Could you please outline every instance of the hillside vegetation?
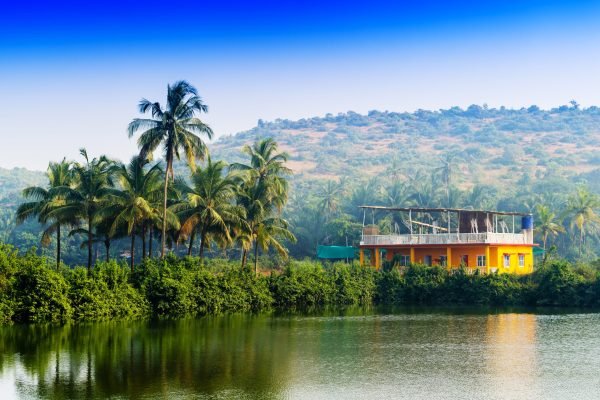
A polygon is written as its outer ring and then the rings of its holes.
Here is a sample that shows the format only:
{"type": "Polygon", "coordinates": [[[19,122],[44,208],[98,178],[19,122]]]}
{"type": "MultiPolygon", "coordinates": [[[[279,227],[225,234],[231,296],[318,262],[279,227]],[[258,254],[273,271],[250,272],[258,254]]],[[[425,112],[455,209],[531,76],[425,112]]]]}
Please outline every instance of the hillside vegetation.
{"type": "Polygon", "coordinates": [[[325,179],[345,176],[359,178],[367,176],[398,176],[409,178],[417,169],[438,168],[441,155],[452,154],[457,158],[457,181],[464,189],[482,182],[494,182],[508,190],[521,179],[534,180],[554,176],[590,178],[596,175],[600,165],[600,108],[592,107],[583,110],[575,103],[550,110],[541,110],[536,106],[515,110],[502,108],[494,109],[473,105],[464,110],[455,106],[448,110],[430,111],[422,110],[412,113],[370,111],[367,116],[351,112],[295,121],[279,120],[272,122],[260,121],[254,129],[221,139],[211,147],[212,152],[233,160],[241,146],[261,137],[273,137],[291,156],[290,167],[294,170],[297,179],[325,179]]]}
{"type": "MultiPolygon", "coordinates": [[[[243,146],[264,138],[273,138],[290,157],[287,165],[295,173],[290,178],[290,200],[283,212],[299,242],[288,245],[291,255],[297,257],[314,256],[318,244],[357,244],[364,215],[357,207],[364,204],[468,207],[533,212],[536,220],[536,241],[548,247],[549,253],[572,259],[596,260],[599,246],[600,218],[596,214],[600,205],[600,107],[582,108],[573,103],[546,111],[533,106],[516,110],[473,105],[464,110],[456,107],[446,110],[405,113],[371,111],[366,116],[352,112],[298,120],[259,121],[256,127],[235,135],[223,137],[209,145],[211,157],[232,163],[244,161],[243,146]]],[[[11,171],[0,170],[0,239],[24,249],[39,245],[40,226],[33,221],[19,227],[14,224],[14,213],[22,188],[45,181],[44,174],[16,169],[11,171]]],[[[77,237],[68,239],[65,263],[70,264],[82,263],[81,240],[77,237]]],[[[384,232],[393,230],[394,217],[383,213],[368,216],[384,232]]],[[[175,165],[176,175],[186,178],[189,174],[189,168],[182,162],[175,165]]],[[[118,255],[128,245],[116,243],[115,250],[118,255]]],[[[43,252],[50,256],[53,251],[52,244],[43,252]]],[[[223,254],[212,249],[208,255],[223,254]]]]}

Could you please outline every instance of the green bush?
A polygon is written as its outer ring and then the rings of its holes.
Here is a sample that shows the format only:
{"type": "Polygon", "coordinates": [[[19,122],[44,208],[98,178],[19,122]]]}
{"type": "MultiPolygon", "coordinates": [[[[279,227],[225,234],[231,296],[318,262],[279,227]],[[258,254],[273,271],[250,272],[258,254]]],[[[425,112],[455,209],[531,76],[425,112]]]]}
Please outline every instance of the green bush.
{"type": "Polygon", "coordinates": [[[13,320],[21,322],[55,322],[68,320],[72,314],[72,309],[68,296],[69,287],[63,275],[48,267],[45,259],[30,253],[20,259],[11,290],[13,294],[14,308],[13,320]]]}
{"type": "Polygon", "coordinates": [[[285,307],[289,308],[318,306],[330,304],[334,293],[335,285],[331,274],[327,274],[325,270],[320,264],[307,261],[293,263],[284,269],[282,274],[271,276],[271,291],[273,295],[275,303],[278,307],[285,307]]]}
{"type": "Polygon", "coordinates": [[[574,271],[567,262],[555,262],[536,272],[536,280],[538,281],[537,292],[537,305],[567,306],[578,306],[583,305],[584,298],[583,293],[585,278],[574,271]]]}
{"type": "Polygon", "coordinates": [[[120,265],[113,261],[109,263],[99,263],[89,276],[85,268],[76,268],[65,273],[69,284],[69,297],[73,311],[73,318],[84,320],[97,320],[113,318],[132,318],[141,317],[149,313],[149,306],[145,297],[129,283],[129,270],[125,265],[120,265]]]}
{"type": "Polygon", "coordinates": [[[563,262],[553,262],[529,276],[471,274],[466,270],[448,271],[442,268],[419,265],[398,268],[392,265],[387,270],[377,271],[354,264],[337,263],[324,265],[310,261],[290,261],[281,273],[273,271],[270,276],[255,275],[252,269],[240,269],[239,262],[212,259],[201,265],[196,257],[177,258],[171,255],[164,260],[144,260],[132,274],[127,265],[114,262],[100,263],[89,273],[83,268],[54,270],[54,264],[32,252],[20,256],[11,246],[0,245],[0,323],[23,322],[56,322],[151,317],[176,317],[235,312],[260,312],[276,307],[289,310],[316,307],[378,304],[382,305],[449,304],[481,305],[600,306],[600,275],[596,266],[573,265],[563,262]]]}

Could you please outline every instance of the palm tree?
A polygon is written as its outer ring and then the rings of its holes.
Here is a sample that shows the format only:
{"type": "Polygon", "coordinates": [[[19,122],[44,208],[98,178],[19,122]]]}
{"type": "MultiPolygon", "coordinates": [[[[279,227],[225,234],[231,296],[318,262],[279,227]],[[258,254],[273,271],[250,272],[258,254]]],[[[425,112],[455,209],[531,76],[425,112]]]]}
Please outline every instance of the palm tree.
{"type": "Polygon", "coordinates": [[[250,158],[250,164],[233,164],[232,169],[244,171],[246,175],[238,200],[238,204],[243,207],[246,213],[243,226],[239,228],[240,241],[242,245],[242,268],[245,264],[247,253],[254,243],[255,265],[255,274],[258,269],[258,253],[259,247],[266,251],[271,245],[280,253],[286,255],[285,249],[277,239],[282,238],[295,240],[293,234],[289,232],[287,222],[279,216],[288,196],[288,185],[285,176],[291,174],[291,170],[284,165],[289,156],[285,153],[278,153],[278,144],[271,138],[258,141],[251,147],[246,145],[243,150],[250,158]]]}
{"type": "Polygon", "coordinates": [[[254,247],[254,267],[255,273],[258,273],[258,254],[259,248],[265,251],[272,246],[282,255],[287,256],[287,251],[279,240],[286,239],[293,242],[296,240],[294,235],[289,231],[289,227],[286,220],[278,216],[277,210],[274,207],[274,203],[267,200],[269,189],[264,185],[255,185],[244,185],[238,200],[240,205],[244,208],[246,215],[243,220],[244,224],[238,227],[239,231],[239,240],[242,245],[242,268],[244,268],[248,252],[253,245],[254,247]]]}
{"type": "Polygon", "coordinates": [[[496,194],[496,189],[491,186],[484,185],[480,184],[475,184],[470,191],[466,193],[465,205],[474,209],[486,209],[493,208],[493,199],[496,194]]]}
{"type": "MultiPolygon", "coordinates": [[[[203,141],[198,135],[205,135],[210,139],[213,134],[211,128],[199,119],[196,115],[208,111],[208,107],[198,95],[197,90],[185,81],[179,81],[167,87],[167,98],[166,109],[162,107],[160,103],[142,99],[139,104],[139,112],[144,113],[150,112],[152,118],[135,119],[128,125],[128,133],[130,138],[138,131],[143,131],[138,139],[141,158],[151,157],[152,153],[162,145],[166,165],[164,181],[163,220],[167,221],[167,197],[169,178],[174,179],[173,163],[175,159],[180,159],[180,152],[184,153],[190,168],[195,169],[195,158],[203,159],[208,151],[203,141]]],[[[162,238],[161,257],[165,256],[167,224],[162,223],[162,238]]]]}
{"type": "Polygon", "coordinates": [[[566,214],[570,216],[571,222],[570,224],[572,229],[576,226],[579,231],[579,257],[581,257],[583,243],[586,232],[591,230],[600,224],[600,216],[595,212],[600,206],[600,199],[595,195],[591,193],[584,187],[579,187],[575,193],[569,197],[567,201],[566,214]]]}
{"type": "Polygon", "coordinates": [[[72,185],[65,185],[55,189],[59,196],[63,196],[65,200],[64,204],[48,213],[53,218],[60,218],[84,220],[87,226],[84,230],[78,229],[77,232],[85,232],[87,236],[88,257],[87,268],[91,270],[93,257],[92,255],[95,224],[98,218],[98,213],[106,205],[106,196],[113,185],[114,163],[104,156],[90,160],[85,149],[81,149],[80,153],[84,157],[85,163],[75,163],[73,167],[74,181],[72,185]]]}
{"type": "Polygon", "coordinates": [[[70,186],[73,178],[72,164],[63,159],[63,161],[58,163],[50,163],[46,173],[48,180],[48,185],[46,188],[38,187],[28,187],[23,192],[23,196],[27,199],[31,199],[32,201],[20,205],[17,211],[17,223],[22,223],[27,219],[33,217],[37,217],[40,224],[50,224],[43,232],[41,241],[43,245],[48,245],[52,234],[56,233],[57,246],[56,249],[56,264],[57,270],[60,266],[61,258],[61,229],[63,225],[75,225],[77,220],[56,216],[50,216],[51,212],[64,204],[65,198],[57,193],[57,188],[70,186]]]}
{"type": "Polygon", "coordinates": [[[435,171],[439,172],[445,187],[446,197],[447,202],[446,207],[450,207],[450,190],[451,182],[452,178],[455,173],[455,160],[457,156],[450,153],[448,153],[441,157],[440,158],[441,166],[435,169],[435,171]]]}
{"type": "MultiPolygon", "coordinates": [[[[158,164],[146,170],[147,160],[139,157],[134,157],[128,166],[120,165],[116,171],[121,188],[112,190],[106,195],[112,206],[105,208],[103,212],[115,216],[110,231],[111,235],[115,234],[120,227],[126,226],[126,232],[131,238],[131,256],[130,265],[133,272],[135,264],[135,239],[138,229],[144,221],[155,219],[159,211],[154,205],[156,200],[161,198],[162,184],[162,172],[158,164]]],[[[167,214],[171,223],[175,223],[175,217],[171,214],[167,214]]]]}
{"type": "Polygon", "coordinates": [[[320,210],[325,214],[326,218],[326,222],[328,221],[330,216],[337,212],[339,207],[339,199],[343,191],[343,187],[338,183],[332,180],[328,180],[327,182],[320,190],[317,194],[317,196],[320,200],[319,205],[320,210]]]}
{"type": "Polygon", "coordinates": [[[536,205],[536,226],[535,231],[542,237],[543,249],[546,255],[546,250],[547,240],[549,236],[556,236],[560,233],[565,231],[564,227],[561,224],[556,215],[552,212],[548,206],[540,204],[536,205]]]}
{"type": "Polygon", "coordinates": [[[202,262],[204,250],[209,244],[209,237],[226,244],[232,242],[231,230],[233,225],[241,223],[244,212],[243,208],[233,204],[237,190],[237,181],[234,175],[230,172],[225,173],[226,165],[223,161],[213,162],[209,156],[205,168],[199,167],[192,176],[192,185],[190,186],[181,181],[177,185],[185,199],[184,201],[171,207],[171,210],[179,214],[182,221],[181,231],[183,235],[190,237],[190,246],[187,254],[190,255],[196,231],[200,233],[200,262],[202,262]]]}

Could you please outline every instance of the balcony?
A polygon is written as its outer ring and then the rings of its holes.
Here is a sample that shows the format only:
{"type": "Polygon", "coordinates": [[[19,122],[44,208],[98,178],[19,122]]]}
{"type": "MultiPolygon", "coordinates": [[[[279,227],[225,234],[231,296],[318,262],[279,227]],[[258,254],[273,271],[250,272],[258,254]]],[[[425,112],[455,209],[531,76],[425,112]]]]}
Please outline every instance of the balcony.
{"type": "Polygon", "coordinates": [[[500,244],[533,245],[533,235],[531,231],[523,231],[523,233],[497,233],[493,232],[475,233],[470,233],[414,234],[378,235],[372,235],[364,234],[360,243],[361,245],[374,246],[397,245],[437,245],[460,244],[500,244]]]}

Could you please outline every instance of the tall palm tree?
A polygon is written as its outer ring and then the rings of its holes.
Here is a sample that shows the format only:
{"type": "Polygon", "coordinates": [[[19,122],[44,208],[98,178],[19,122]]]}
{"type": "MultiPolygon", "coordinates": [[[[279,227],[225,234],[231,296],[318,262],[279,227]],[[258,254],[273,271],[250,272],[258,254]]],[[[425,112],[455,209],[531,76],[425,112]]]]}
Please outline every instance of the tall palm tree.
{"type": "MultiPolygon", "coordinates": [[[[74,181],[72,185],[59,187],[55,189],[58,195],[64,197],[65,203],[50,212],[49,216],[56,218],[76,219],[83,220],[87,225],[84,231],[87,235],[88,258],[87,267],[90,272],[93,261],[93,247],[95,223],[97,222],[99,212],[106,204],[106,196],[113,185],[114,163],[105,156],[90,160],[85,149],[81,149],[80,153],[84,158],[84,163],[75,163],[73,167],[74,181]]],[[[80,228],[77,232],[83,232],[80,228]]]]}
{"type": "MultiPolygon", "coordinates": [[[[167,221],[167,205],[169,178],[174,179],[173,163],[175,159],[180,159],[180,152],[184,153],[190,168],[195,169],[195,158],[203,159],[208,151],[202,139],[197,135],[205,135],[208,139],[212,138],[213,133],[210,127],[200,120],[196,115],[208,112],[208,107],[198,95],[197,90],[186,81],[179,81],[167,87],[167,101],[164,109],[160,103],[142,99],[139,104],[139,112],[144,113],[150,113],[153,118],[136,118],[128,125],[128,133],[131,138],[137,131],[143,131],[137,140],[142,158],[150,157],[155,150],[162,146],[166,166],[164,179],[163,220],[167,221]]],[[[162,238],[161,257],[165,256],[166,242],[166,232],[167,224],[162,223],[162,238]]]]}
{"type": "Polygon", "coordinates": [[[588,188],[579,187],[574,194],[569,197],[567,201],[567,206],[565,211],[571,220],[570,224],[572,228],[576,227],[579,231],[579,258],[582,254],[582,248],[586,232],[592,230],[600,224],[600,217],[596,212],[600,207],[600,199],[595,195],[589,192],[588,188]]]}
{"type": "Polygon", "coordinates": [[[72,218],[61,216],[51,215],[51,212],[65,203],[65,198],[57,193],[57,188],[71,186],[73,177],[72,164],[63,159],[63,161],[58,163],[50,163],[46,173],[48,180],[48,184],[46,188],[40,187],[28,187],[23,192],[23,196],[31,201],[20,205],[16,213],[17,223],[23,223],[27,218],[36,217],[41,224],[49,224],[42,234],[42,245],[48,245],[52,234],[56,233],[57,246],[56,247],[56,264],[57,270],[60,266],[61,258],[61,228],[65,225],[76,225],[76,220],[72,218]]]}
{"type": "Polygon", "coordinates": [[[240,223],[244,214],[243,208],[234,204],[235,196],[237,192],[237,181],[235,176],[230,172],[225,173],[226,165],[223,161],[213,162],[209,156],[205,167],[199,167],[191,177],[192,185],[188,186],[185,182],[179,181],[178,188],[184,197],[184,201],[171,207],[172,211],[176,212],[181,217],[182,223],[181,229],[183,236],[190,236],[190,245],[188,253],[190,255],[196,231],[200,233],[200,249],[199,256],[202,263],[204,250],[208,245],[211,238],[224,244],[232,243],[231,231],[233,226],[240,223]]]}
{"type": "Polygon", "coordinates": [[[440,157],[441,166],[435,169],[439,173],[445,187],[446,199],[446,207],[450,207],[450,190],[451,182],[452,178],[455,173],[455,161],[457,157],[455,154],[447,153],[440,157]]]}
{"type": "Polygon", "coordinates": [[[258,141],[251,147],[246,145],[243,150],[250,158],[250,164],[233,164],[232,169],[244,171],[246,175],[237,203],[245,209],[244,226],[240,228],[240,234],[242,246],[242,267],[244,267],[248,250],[254,245],[255,263],[255,274],[258,269],[258,253],[259,247],[265,251],[271,246],[281,253],[286,254],[285,249],[277,239],[284,238],[292,241],[296,238],[289,232],[287,222],[279,216],[288,198],[288,187],[286,176],[291,174],[291,170],[284,165],[289,156],[284,152],[279,154],[277,143],[271,138],[258,141]]]}
{"type": "MultiPolygon", "coordinates": [[[[130,265],[133,272],[135,264],[135,239],[137,232],[143,222],[156,218],[159,211],[154,205],[157,199],[161,199],[162,185],[162,172],[158,164],[148,169],[144,167],[149,163],[146,159],[134,156],[128,166],[120,165],[115,172],[121,188],[108,191],[107,197],[111,205],[105,208],[104,212],[115,216],[110,231],[111,235],[116,233],[119,228],[125,226],[127,234],[131,237],[131,256],[130,265]]],[[[176,218],[171,214],[167,213],[167,220],[174,222],[176,218]]]]}
{"type": "Polygon", "coordinates": [[[542,239],[544,253],[546,253],[547,246],[547,240],[549,236],[556,236],[560,233],[566,231],[558,219],[555,213],[547,206],[539,203],[536,207],[536,225],[535,229],[536,233],[540,235],[542,239]]]}
{"type": "Polygon", "coordinates": [[[322,213],[324,213],[326,217],[326,222],[329,220],[330,216],[335,214],[338,210],[339,206],[340,197],[343,191],[343,187],[338,183],[332,180],[328,180],[326,184],[321,188],[317,194],[317,196],[319,199],[319,207],[322,213]]]}

